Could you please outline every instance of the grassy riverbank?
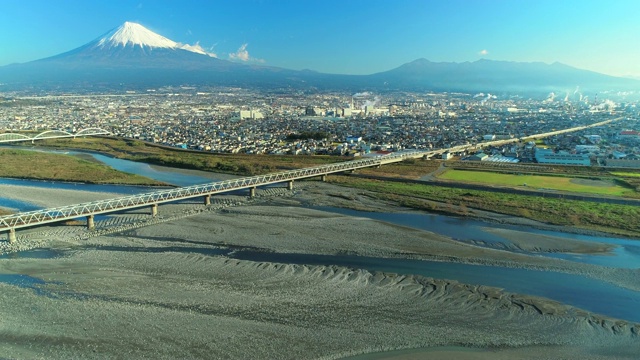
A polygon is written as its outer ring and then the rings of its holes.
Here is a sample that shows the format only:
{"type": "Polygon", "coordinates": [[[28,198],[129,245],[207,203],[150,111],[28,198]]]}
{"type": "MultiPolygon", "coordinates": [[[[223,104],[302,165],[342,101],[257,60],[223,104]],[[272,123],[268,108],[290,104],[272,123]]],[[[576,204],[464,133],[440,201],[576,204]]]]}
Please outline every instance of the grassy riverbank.
{"type": "Polygon", "coordinates": [[[80,149],[101,152],[118,158],[158,165],[187,169],[193,169],[214,172],[219,172],[240,175],[251,175],[264,174],[280,170],[293,169],[349,160],[351,158],[335,156],[311,156],[277,155],[220,154],[197,151],[181,150],[169,147],[146,143],[141,141],[126,139],[102,138],[80,138],[76,139],[62,139],[42,141],[34,145],[51,148],[70,149],[80,149]]]}
{"type": "Polygon", "coordinates": [[[517,216],[557,225],[568,225],[590,230],[603,231],[623,235],[637,236],[640,232],[640,225],[637,221],[640,216],[640,209],[634,206],[598,203],[561,199],[554,199],[531,196],[462,189],[448,188],[423,184],[403,183],[342,176],[331,177],[330,181],[340,185],[374,191],[380,199],[392,201],[404,206],[430,211],[450,213],[466,216],[471,214],[471,208],[517,216]]]}
{"type": "Polygon", "coordinates": [[[153,186],[166,184],[141,176],[122,172],[105,165],[73,156],[61,154],[52,154],[40,152],[9,149],[0,149],[0,177],[43,180],[48,180],[102,184],[149,185],[153,186]]]}
{"type": "MultiPolygon", "coordinates": [[[[401,205],[423,210],[457,214],[462,216],[471,215],[468,208],[472,208],[521,217],[558,225],[571,225],[586,229],[603,231],[624,235],[640,235],[640,226],[636,220],[640,215],[640,210],[633,206],[594,203],[584,201],[553,199],[476,190],[453,189],[429,185],[388,182],[377,180],[351,178],[340,176],[329,178],[336,184],[375,191],[379,198],[396,202],[401,205]]],[[[248,175],[261,174],[280,170],[298,168],[349,160],[349,158],[332,156],[281,156],[216,154],[194,151],[182,151],[134,140],[103,138],[70,139],[53,140],[37,143],[47,147],[90,150],[102,152],[120,158],[180,168],[248,175]]],[[[558,176],[544,176],[528,174],[526,179],[519,175],[505,173],[505,168],[500,168],[493,172],[450,170],[450,174],[463,174],[468,178],[471,173],[475,179],[486,179],[493,184],[508,181],[527,182],[536,187],[553,188],[555,183],[562,190],[587,192],[614,195],[629,194],[633,185],[626,187],[612,182],[611,186],[595,186],[585,183],[595,170],[578,168],[547,169],[559,172],[558,176]],[[577,180],[573,181],[570,175],[572,171],[588,173],[588,177],[576,174],[577,180]]],[[[386,165],[380,168],[362,169],[358,173],[409,179],[417,179],[438,169],[443,162],[437,161],[410,160],[405,162],[386,165]]]]}
{"type": "Polygon", "coordinates": [[[551,176],[527,174],[515,174],[499,173],[486,171],[464,170],[448,169],[437,177],[441,179],[467,183],[474,183],[488,185],[497,185],[515,187],[528,187],[536,189],[540,188],[583,193],[613,196],[636,197],[636,192],[628,187],[621,186],[612,180],[605,180],[587,179],[559,176],[551,176]]]}

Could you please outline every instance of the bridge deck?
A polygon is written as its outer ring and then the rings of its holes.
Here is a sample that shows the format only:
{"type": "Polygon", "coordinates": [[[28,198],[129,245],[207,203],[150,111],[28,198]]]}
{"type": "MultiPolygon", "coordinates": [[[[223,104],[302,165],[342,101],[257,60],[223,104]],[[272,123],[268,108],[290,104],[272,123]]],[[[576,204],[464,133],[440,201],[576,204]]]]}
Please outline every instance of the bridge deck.
{"type": "MultiPolygon", "coordinates": [[[[186,199],[273,184],[376,166],[402,161],[406,159],[428,157],[448,151],[457,152],[484,146],[497,146],[520,141],[520,139],[509,139],[473,144],[461,145],[446,149],[397,153],[338,163],[249,177],[165,190],[73,205],[19,213],[0,217],[0,231],[10,231],[10,239],[15,236],[16,229],[69,220],[81,217],[109,213],[186,199]]],[[[621,118],[608,120],[593,124],[536,135],[525,138],[540,138],[603,125],[621,118]]],[[[85,129],[74,136],[93,135],[105,130],[100,129],[85,129]]],[[[51,133],[55,136],[61,135],[56,132],[51,133]]]]}
{"type": "Polygon", "coordinates": [[[39,140],[65,138],[72,138],[88,136],[103,135],[110,135],[110,132],[106,130],[97,128],[86,128],[75,133],[71,133],[61,130],[47,130],[32,137],[28,135],[19,133],[0,133],[0,143],[24,142],[29,141],[33,142],[39,140]]]}
{"type": "Polygon", "coordinates": [[[393,154],[307,168],[216,182],[179,188],[162,190],[141,194],[47,209],[19,213],[0,217],[0,231],[11,229],[16,229],[68,220],[91,215],[102,214],[143,207],[150,205],[192,198],[290,181],[377,166],[410,158],[423,157],[427,152],[409,152],[411,153],[393,154]]]}

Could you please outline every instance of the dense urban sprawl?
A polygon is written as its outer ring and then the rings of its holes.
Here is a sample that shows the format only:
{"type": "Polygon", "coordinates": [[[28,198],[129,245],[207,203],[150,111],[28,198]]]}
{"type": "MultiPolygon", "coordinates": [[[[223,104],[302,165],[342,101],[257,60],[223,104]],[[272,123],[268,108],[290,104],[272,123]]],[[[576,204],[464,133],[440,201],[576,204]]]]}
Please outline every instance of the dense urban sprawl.
{"type": "Polygon", "coordinates": [[[294,154],[298,155],[331,154],[359,156],[373,152],[412,149],[439,149],[497,139],[507,139],[589,124],[616,117],[624,119],[607,126],[553,137],[537,143],[525,142],[494,149],[486,149],[469,160],[545,162],[545,154],[556,163],[579,165],[593,164],[640,167],[640,127],[636,102],[589,101],[580,94],[562,99],[552,97],[542,100],[482,94],[397,92],[384,94],[288,91],[284,90],[261,91],[237,88],[213,88],[204,90],[187,87],[158,89],[110,95],[66,95],[28,96],[13,94],[0,94],[0,132],[41,131],[56,129],[73,132],[92,127],[105,129],[117,136],[136,139],[180,148],[222,153],[271,154],[294,154]]]}

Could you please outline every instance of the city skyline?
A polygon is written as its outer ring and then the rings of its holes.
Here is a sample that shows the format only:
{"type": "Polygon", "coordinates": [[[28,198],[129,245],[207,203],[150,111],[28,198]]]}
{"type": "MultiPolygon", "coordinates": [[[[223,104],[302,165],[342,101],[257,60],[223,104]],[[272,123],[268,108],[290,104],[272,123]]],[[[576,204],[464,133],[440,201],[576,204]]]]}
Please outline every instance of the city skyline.
{"type": "Polygon", "coordinates": [[[222,59],[245,63],[255,63],[298,70],[309,69],[326,73],[349,74],[369,74],[389,70],[419,58],[440,62],[462,62],[483,59],[529,62],[561,63],[614,76],[640,77],[640,50],[630,45],[637,43],[640,26],[635,23],[633,17],[640,12],[640,3],[633,1],[619,1],[606,5],[599,1],[566,1],[558,3],[550,1],[435,1],[405,0],[396,2],[382,1],[285,1],[265,0],[190,2],[124,0],[88,3],[74,0],[56,1],[29,0],[21,3],[5,1],[0,19],[0,41],[4,44],[0,54],[0,65],[33,61],[66,52],[97,38],[126,21],[136,22],[172,40],[191,45],[198,44],[207,51],[222,59]]]}

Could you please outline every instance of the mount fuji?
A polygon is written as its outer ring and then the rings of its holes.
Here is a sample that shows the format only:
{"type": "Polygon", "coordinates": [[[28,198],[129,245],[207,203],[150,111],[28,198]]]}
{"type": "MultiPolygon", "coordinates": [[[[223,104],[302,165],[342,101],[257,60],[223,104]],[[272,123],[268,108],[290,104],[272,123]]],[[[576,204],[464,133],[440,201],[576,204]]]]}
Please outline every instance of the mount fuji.
{"type": "Polygon", "coordinates": [[[84,86],[88,83],[105,85],[116,84],[125,84],[135,86],[153,86],[198,83],[233,85],[260,84],[265,81],[281,82],[283,76],[292,76],[297,72],[274,67],[242,64],[216,58],[214,54],[208,52],[199,45],[181,44],[158,34],[136,23],[126,21],[123,25],[80,47],[58,55],[22,64],[16,64],[0,67],[0,82],[25,85],[32,84],[56,86],[73,83],[84,86]]]}
{"type": "Polygon", "coordinates": [[[322,73],[306,70],[298,71],[275,67],[238,63],[217,58],[198,45],[182,44],[157,34],[137,23],[126,21],[123,25],[80,47],[55,56],[20,64],[14,64],[0,67],[0,84],[4,84],[2,89],[38,88],[79,89],[86,91],[101,91],[126,88],[131,89],[170,85],[188,85],[317,88],[359,91],[364,89],[377,91],[394,90],[485,92],[509,92],[547,94],[551,91],[561,92],[572,91],[578,86],[585,90],[640,90],[640,81],[609,76],[579,69],[557,63],[551,64],[480,60],[473,62],[456,63],[432,62],[425,59],[419,59],[391,70],[369,75],[339,75],[322,73]]]}
{"type": "Polygon", "coordinates": [[[80,47],[52,57],[39,60],[31,63],[52,64],[73,69],[103,68],[108,69],[126,69],[130,68],[143,69],[180,69],[192,70],[196,69],[205,70],[215,68],[243,67],[239,64],[218,59],[212,54],[208,53],[198,45],[181,44],[155,33],[139,24],[126,21],[123,25],[80,47]]]}
{"type": "Polygon", "coordinates": [[[109,32],[98,39],[89,43],[84,47],[94,50],[100,50],[121,51],[127,48],[135,49],[151,51],[157,49],[184,50],[200,54],[216,57],[215,54],[208,53],[199,45],[180,44],[153,32],[139,24],[131,22],[125,22],[123,25],[109,32]]]}

